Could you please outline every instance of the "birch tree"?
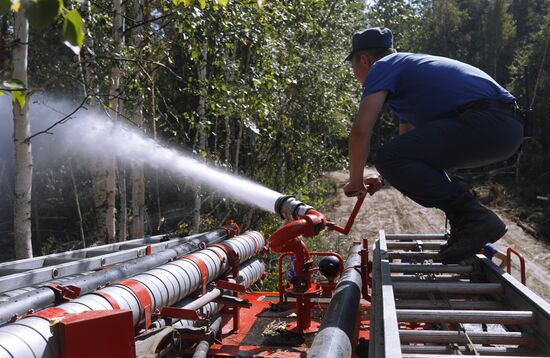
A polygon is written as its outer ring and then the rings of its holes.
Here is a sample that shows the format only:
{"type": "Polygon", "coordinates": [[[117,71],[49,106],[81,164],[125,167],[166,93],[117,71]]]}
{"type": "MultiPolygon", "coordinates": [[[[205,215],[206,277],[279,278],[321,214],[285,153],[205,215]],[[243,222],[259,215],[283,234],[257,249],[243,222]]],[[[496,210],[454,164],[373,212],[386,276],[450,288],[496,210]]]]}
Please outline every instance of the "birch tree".
{"type": "MultiPolygon", "coordinates": [[[[131,168],[131,210],[132,214],[131,233],[131,238],[139,238],[144,236],[145,199],[145,182],[143,166],[140,164],[133,164],[131,168]]],[[[144,21],[143,0],[136,0],[134,4],[135,8],[135,23],[137,27],[134,31],[133,38],[134,46],[141,49],[144,44],[142,26],[140,26],[144,21]]],[[[143,116],[144,94],[141,90],[137,96],[136,107],[134,113],[134,121],[139,128],[143,128],[144,121],[143,116]]],[[[143,76],[138,74],[138,81],[143,76]]]]}
{"type": "Polygon", "coordinates": [[[14,132],[13,137],[15,148],[15,160],[16,164],[15,183],[14,224],[15,253],[17,259],[32,257],[31,224],[31,198],[33,165],[31,141],[26,140],[31,134],[31,128],[28,113],[28,101],[26,101],[26,89],[28,85],[27,73],[28,55],[28,37],[29,25],[24,6],[27,2],[23,1],[23,6],[15,15],[14,30],[15,42],[12,59],[13,65],[12,82],[20,85],[24,89],[12,92],[14,100],[13,109],[14,132]]]}
{"type": "MultiPolygon", "coordinates": [[[[97,234],[99,238],[103,238],[108,242],[114,242],[116,238],[116,209],[115,205],[116,193],[116,159],[112,154],[107,153],[99,158],[94,180],[94,199],[96,210],[97,234]]],[[[122,72],[120,63],[115,59],[111,68],[109,99],[109,108],[108,113],[111,120],[116,121],[118,117],[120,90],[120,83],[122,72]]],[[[122,0],[113,0],[113,29],[114,55],[120,54],[123,45],[123,31],[122,0]]]]}
{"type": "Polygon", "coordinates": [[[29,109],[27,97],[29,97],[27,68],[28,64],[29,22],[37,29],[44,28],[60,15],[64,16],[63,33],[63,40],[77,55],[80,50],[84,36],[82,30],[82,20],[76,10],[70,11],[65,8],[61,0],[48,0],[32,1],[22,0],[18,1],[0,0],[0,15],[2,15],[2,30],[0,36],[4,37],[7,24],[7,15],[10,10],[15,10],[13,27],[14,41],[12,52],[12,80],[4,82],[0,94],[6,89],[11,91],[13,102],[13,113],[14,129],[13,133],[15,165],[14,206],[14,242],[16,258],[27,258],[32,257],[32,242],[31,219],[32,205],[31,201],[32,189],[33,164],[31,139],[31,127],[29,119],[29,109]]]}
{"type": "MultiPolygon", "coordinates": [[[[206,79],[207,73],[208,47],[208,41],[205,37],[202,47],[201,56],[198,71],[198,78],[201,88],[197,110],[199,122],[198,127],[198,152],[205,161],[207,136],[206,133],[206,97],[208,90],[206,79]]],[[[202,203],[201,192],[201,187],[198,183],[194,188],[193,224],[193,228],[195,232],[199,232],[201,219],[201,207],[202,203]]]]}

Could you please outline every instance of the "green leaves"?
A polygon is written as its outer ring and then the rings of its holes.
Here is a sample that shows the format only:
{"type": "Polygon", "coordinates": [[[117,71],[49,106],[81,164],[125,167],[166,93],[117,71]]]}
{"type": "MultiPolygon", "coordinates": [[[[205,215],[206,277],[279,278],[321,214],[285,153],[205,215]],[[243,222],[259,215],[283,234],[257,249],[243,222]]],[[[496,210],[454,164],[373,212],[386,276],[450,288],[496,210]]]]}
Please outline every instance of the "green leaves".
{"type": "Polygon", "coordinates": [[[172,3],[177,6],[182,5],[185,7],[189,6],[195,1],[193,0],[172,0],[172,3]]]}
{"type": "MultiPolygon", "coordinates": [[[[31,27],[40,30],[53,23],[61,14],[64,18],[62,37],[65,43],[75,54],[79,54],[84,39],[83,24],[82,18],[76,9],[69,11],[63,6],[63,0],[29,0],[25,6],[25,13],[31,27]]],[[[0,0],[0,15],[5,15],[11,8],[15,11],[19,11],[20,0],[0,0]]],[[[191,2],[194,0],[183,0],[186,2],[191,2]]],[[[175,3],[182,0],[173,0],[175,3]]]]}
{"type": "Polygon", "coordinates": [[[24,83],[18,80],[13,79],[15,80],[8,81],[4,81],[2,84],[3,87],[11,92],[13,102],[16,103],[22,108],[25,106],[26,99],[25,88],[24,83]]]}
{"type": "Polygon", "coordinates": [[[63,5],[62,0],[30,0],[25,6],[25,12],[27,17],[29,21],[30,26],[40,30],[43,29],[49,25],[60,15],[63,5]]]}
{"type": "Polygon", "coordinates": [[[75,54],[79,54],[81,48],[83,44],[84,37],[83,28],[83,23],[80,15],[77,10],[70,10],[65,16],[63,27],[63,36],[64,42],[75,54]]]}
{"type": "Polygon", "coordinates": [[[3,15],[8,13],[12,5],[10,0],[0,0],[0,15],[3,15]]]}
{"type": "MultiPolygon", "coordinates": [[[[172,0],[172,3],[177,6],[181,5],[185,7],[187,7],[191,5],[196,1],[193,0],[172,0]]],[[[216,10],[220,8],[218,6],[226,7],[229,1],[227,0],[214,0],[214,7],[213,5],[214,10],[216,10]]],[[[207,8],[208,4],[208,0],[197,0],[197,2],[200,8],[203,9],[207,8]]]]}

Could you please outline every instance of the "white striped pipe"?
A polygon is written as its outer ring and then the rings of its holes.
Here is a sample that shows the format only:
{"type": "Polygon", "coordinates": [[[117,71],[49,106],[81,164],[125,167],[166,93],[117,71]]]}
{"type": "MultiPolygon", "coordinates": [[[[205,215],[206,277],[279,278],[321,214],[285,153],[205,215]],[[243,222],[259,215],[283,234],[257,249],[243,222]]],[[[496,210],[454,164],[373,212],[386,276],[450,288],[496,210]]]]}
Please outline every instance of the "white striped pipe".
{"type": "Polygon", "coordinates": [[[69,302],[41,311],[36,314],[0,328],[0,358],[17,357],[59,357],[59,343],[50,328],[50,317],[62,317],[67,314],[98,310],[124,309],[132,311],[134,326],[146,319],[144,310],[149,303],[151,312],[174,304],[202,287],[203,282],[211,282],[229,269],[232,251],[236,254],[241,264],[263,250],[265,243],[263,236],[259,232],[250,231],[243,234],[158,267],[89,294],[84,295],[69,302]]]}

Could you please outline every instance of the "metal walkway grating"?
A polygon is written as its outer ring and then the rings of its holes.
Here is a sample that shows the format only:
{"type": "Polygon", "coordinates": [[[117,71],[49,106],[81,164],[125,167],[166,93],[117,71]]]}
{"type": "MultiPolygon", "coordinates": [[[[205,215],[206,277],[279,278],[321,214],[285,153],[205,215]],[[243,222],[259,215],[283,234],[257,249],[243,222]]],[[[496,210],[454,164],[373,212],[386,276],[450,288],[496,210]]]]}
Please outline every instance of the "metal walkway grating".
{"type": "Polygon", "coordinates": [[[463,265],[454,264],[446,265],[439,262],[437,252],[445,240],[445,235],[387,235],[381,230],[373,254],[372,282],[371,341],[369,347],[369,356],[378,358],[449,357],[460,355],[476,355],[488,357],[550,357],[550,305],[526,287],[482,255],[477,255],[463,265]]]}

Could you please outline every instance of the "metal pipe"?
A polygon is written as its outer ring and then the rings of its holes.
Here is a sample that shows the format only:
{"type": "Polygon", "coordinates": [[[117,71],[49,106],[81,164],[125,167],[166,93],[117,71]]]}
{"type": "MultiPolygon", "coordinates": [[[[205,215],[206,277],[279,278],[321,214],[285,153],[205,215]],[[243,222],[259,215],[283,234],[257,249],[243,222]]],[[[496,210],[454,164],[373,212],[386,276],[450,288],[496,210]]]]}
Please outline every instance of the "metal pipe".
{"type": "Polygon", "coordinates": [[[120,309],[132,311],[134,326],[146,319],[147,314],[163,307],[171,305],[192,293],[227,271],[233,251],[241,264],[263,250],[265,242],[260,233],[252,231],[227,240],[222,243],[186,256],[89,294],[84,295],[61,305],[41,311],[36,314],[0,328],[0,354],[4,351],[15,357],[59,357],[59,342],[50,329],[50,317],[55,316],[57,320],[70,313],[78,313],[87,311],[120,309]]]}
{"type": "MultiPolygon", "coordinates": [[[[206,358],[208,354],[209,348],[210,350],[211,341],[207,340],[203,340],[198,343],[194,353],[192,357],[195,358],[206,358]]],[[[210,326],[209,329],[214,337],[216,336],[221,327],[222,320],[222,316],[218,316],[210,326]]]]}
{"type": "MultiPolygon", "coordinates": [[[[177,307],[196,310],[200,309],[201,316],[210,317],[218,313],[223,309],[224,305],[212,301],[223,294],[224,291],[216,288],[198,299],[184,299],[181,303],[174,305],[177,307]],[[202,299],[203,297],[207,297],[207,299],[202,299]],[[209,293],[213,293],[210,296],[209,293]]],[[[252,259],[241,267],[239,276],[233,281],[242,285],[247,288],[259,280],[265,272],[265,264],[261,261],[257,259],[252,259]]],[[[195,321],[185,320],[180,320],[171,324],[175,327],[180,328],[195,325],[195,321]]]]}
{"type": "Polygon", "coordinates": [[[337,285],[321,326],[320,330],[316,336],[308,352],[307,357],[311,358],[328,357],[326,358],[339,357],[352,357],[354,344],[356,340],[357,318],[362,290],[362,279],[361,275],[357,269],[361,264],[361,254],[362,244],[356,244],[351,248],[345,264],[345,269],[337,285]]]}
{"type": "MultiPolygon", "coordinates": [[[[62,281],[62,285],[72,285],[80,288],[80,295],[91,292],[108,283],[117,281],[148,270],[170,261],[176,257],[191,253],[207,246],[222,242],[228,237],[228,231],[225,229],[218,229],[213,231],[191,236],[189,241],[181,245],[176,246],[158,253],[136,259],[114,266],[110,268],[87,274],[71,279],[62,281]]],[[[36,311],[42,309],[55,305],[57,302],[56,292],[49,287],[40,287],[40,288],[17,295],[0,304],[0,324],[4,324],[16,315],[22,315],[26,313],[31,309],[36,311]]],[[[50,283],[60,282],[59,279],[50,283]]]]}

